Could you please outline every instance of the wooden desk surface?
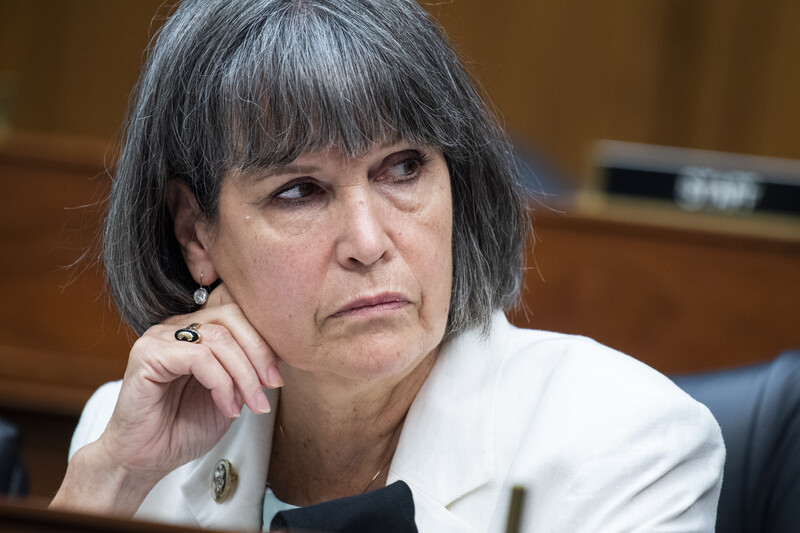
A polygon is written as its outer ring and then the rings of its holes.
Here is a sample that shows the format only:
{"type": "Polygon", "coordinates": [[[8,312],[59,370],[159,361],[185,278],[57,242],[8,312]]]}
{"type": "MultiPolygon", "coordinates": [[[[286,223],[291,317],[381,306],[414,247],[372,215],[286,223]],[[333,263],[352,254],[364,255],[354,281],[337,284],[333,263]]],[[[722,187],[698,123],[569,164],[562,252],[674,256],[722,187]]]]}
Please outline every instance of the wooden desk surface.
{"type": "Polygon", "coordinates": [[[5,533],[100,533],[104,532],[115,533],[199,533],[204,530],[197,528],[130,520],[106,516],[82,514],[46,509],[46,502],[37,499],[29,500],[6,500],[0,499],[0,530],[5,533]]]}

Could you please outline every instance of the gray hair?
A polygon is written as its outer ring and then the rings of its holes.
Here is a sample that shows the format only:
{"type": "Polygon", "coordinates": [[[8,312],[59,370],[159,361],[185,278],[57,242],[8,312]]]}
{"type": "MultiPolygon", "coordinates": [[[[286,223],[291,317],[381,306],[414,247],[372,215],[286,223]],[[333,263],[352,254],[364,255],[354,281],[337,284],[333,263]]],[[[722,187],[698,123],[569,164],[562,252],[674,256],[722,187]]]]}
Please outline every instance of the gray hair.
{"type": "Polygon", "coordinates": [[[413,141],[440,149],[450,170],[453,205],[453,284],[446,336],[477,327],[486,334],[493,310],[512,307],[519,295],[527,217],[511,145],[439,27],[413,0],[185,0],[160,30],[138,82],[130,110],[109,203],[104,235],[104,259],[110,288],[121,315],[138,334],[169,316],[191,312],[196,308],[191,296],[196,288],[177,243],[166,201],[167,182],[178,178],[188,185],[208,221],[216,220],[221,182],[228,171],[284,164],[309,151],[336,147],[349,157],[364,154],[377,142],[413,141]]]}

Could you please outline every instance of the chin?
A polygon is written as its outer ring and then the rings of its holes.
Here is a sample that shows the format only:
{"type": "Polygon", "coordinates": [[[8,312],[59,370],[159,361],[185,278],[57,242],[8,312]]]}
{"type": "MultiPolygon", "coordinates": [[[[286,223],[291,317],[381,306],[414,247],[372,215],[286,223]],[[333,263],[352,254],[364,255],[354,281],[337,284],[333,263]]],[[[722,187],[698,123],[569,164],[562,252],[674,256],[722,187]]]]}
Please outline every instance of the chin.
{"type": "Polygon", "coordinates": [[[389,379],[393,377],[402,377],[408,374],[430,354],[435,350],[441,340],[441,336],[435,341],[419,338],[412,339],[406,338],[397,338],[384,334],[371,336],[343,345],[338,354],[331,354],[331,360],[339,362],[338,367],[332,370],[347,378],[363,381],[389,379]]]}

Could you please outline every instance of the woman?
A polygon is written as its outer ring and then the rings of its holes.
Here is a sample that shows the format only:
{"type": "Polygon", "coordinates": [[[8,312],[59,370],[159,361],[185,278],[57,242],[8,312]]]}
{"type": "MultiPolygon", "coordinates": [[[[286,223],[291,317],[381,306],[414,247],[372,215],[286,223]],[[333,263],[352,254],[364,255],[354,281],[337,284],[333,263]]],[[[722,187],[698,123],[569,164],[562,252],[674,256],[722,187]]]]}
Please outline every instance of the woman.
{"type": "Polygon", "coordinates": [[[511,485],[527,485],[524,531],[712,531],[724,454],[718,428],[708,412],[651,369],[586,339],[512,328],[502,313],[518,296],[526,224],[511,148],[437,26],[411,0],[218,0],[186,0],[163,27],[139,81],[111,198],[104,240],[108,278],[120,312],[138,333],[123,381],[105,386],[90,400],[76,433],[68,473],[52,505],[214,527],[268,528],[278,510],[366,494],[396,482],[410,489],[412,520],[420,531],[499,531],[504,524],[511,485]]]}

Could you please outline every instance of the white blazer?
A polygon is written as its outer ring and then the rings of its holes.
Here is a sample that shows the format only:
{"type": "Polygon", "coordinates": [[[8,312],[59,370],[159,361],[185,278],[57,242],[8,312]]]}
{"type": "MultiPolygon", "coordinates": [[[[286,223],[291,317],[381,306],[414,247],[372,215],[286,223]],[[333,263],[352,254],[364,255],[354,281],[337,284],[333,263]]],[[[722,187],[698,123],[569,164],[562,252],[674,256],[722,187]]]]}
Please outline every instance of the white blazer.
{"type": "MultiPolygon", "coordinates": [[[[520,484],[528,488],[523,510],[522,531],[530,533],[561,532],[713,532],[725,453],[719,428],[709,411],[648,366],[586,338],[515,328],[498,312],[488,339],[474,333],[462,334],[443,346],[433,370],[410,408],[389,473],[388,483],[403,479],[412,490],[420,533],[503,532],[512,485],[520,484]]],[[[209,454],[189,463],[166,476],[147,497],[136,515],[141,518],[206,527],[259,530],[274,421],[274,414],[256,415],[246,410],[209,454]],[[223,504],[212,500],[211,477],[217,461],[227,458],[239,476],[235,490],[223,504]]],[[[110,418],[120,388],[118,382],[102,386],[89,401],[74,435],[70,453],[99,437],[110,418]]],[[[269,390],[270,404],[276,406],[280,394],[269,390]]]]}

